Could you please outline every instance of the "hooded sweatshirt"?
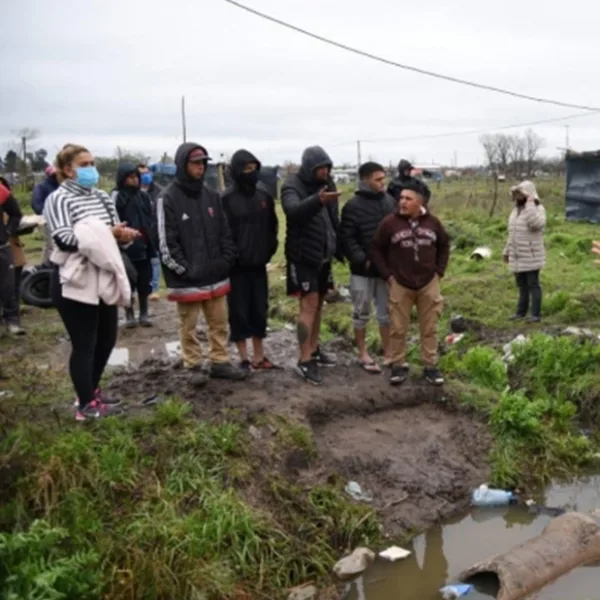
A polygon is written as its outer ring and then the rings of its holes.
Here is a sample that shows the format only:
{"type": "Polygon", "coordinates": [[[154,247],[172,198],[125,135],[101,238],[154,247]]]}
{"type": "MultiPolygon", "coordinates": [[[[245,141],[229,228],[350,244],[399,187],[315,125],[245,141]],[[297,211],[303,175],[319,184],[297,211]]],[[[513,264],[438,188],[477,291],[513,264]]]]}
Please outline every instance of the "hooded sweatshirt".
{"type": "Polygon", "coordinates": [[[225,295],[230,291],[229,273],[236,260],[236,251],[229,226],[218,194],[205,186],[202,179],[193,179],[187,172],[188,157],[193,150],[200,149],[209,155],[202,146],[194,143],[184,143],[177,150],[175,160],[177,169],[175,179],[158,197],[156,209],[159,250],[166,284],[169,289],[169,299],[178,302],[197,302],[225,295]]]}
{"type": "Polygon", "coordinates": [[[148,195],[137,186],[125,186],[125,181],[129,175],[138,173],[137,168],[132,164],[125,163],[119,165],[116,177],[116,188],[112,194],[120,221],[127,223],[129,227],[140,231],[142,237],[130,244],[125,251],[132,262],[148,260],[156,256],[156,251],[152,242],[152,232],[154,228],[151,203],[148,195]]]}
{"type": "Polygon", "coordinates": [[[316,181],[314,174],[316,169],[326,166],[331,168],[333,164],[328,154],[319,146],[311,146],[304,151],[300,171],[296,174],[290,175],[282,187],[282,206],[287,219],[286,246],[286,257],[289,262],[308,266],[317,269],[330,260],[334,255],[341,259],[341,255],[337,250],[337,234],[339,226],[339,210],[337,201],[322,203],[319,196],[320,190],[324,187],[331,191],[336,191],[336,187],[331,177],[325,182],[316,181]]]}
{"type": "Polygon", "coordinates": [[[246,150],[239,150],[232,155],[230,171],[233,183],[222,195],[222,204],[232,233],[232,237],[237,249],[237,257],[236,268],[241,269],[264,268],[276,251],[278,244],[278,222],[273,198],[259,179],[261,165],[257,158],[246,150]],[[257,170],[249,174],[244,174],[243,169],[249,162],[258,164],[257,170]]]}
{"type": "Polygon", "coordinates": [[[350,262],[351,274],[369,277],[380,277],[381,275],[373,264],[366,265],[372,241],[378,226],[384,217],[394,212],[396,203],[390,195],[384,192],[379,193],[375,192],[367,185],[361,182],[353,197],[343,207],[341,216],[340,233],[340,241],[345,256],[350,262]]]}
{"type": "Polygon", "coordinates": [[[49,195],[58,189],[59,183],[56,174],[46,176],[46,177],[43,181],[37,184],[34,188],[31,201],[31,206],[35,214],[41,215],[43,212],[46,200],[49,195]]]}
{"type": "Polygon", "coordinates": [[[450,248],[450,238],[439,220],[423,207],[421,213],[415,220],[396,212],[385,217],[379,226],[372,242],[370,256],[375,266],[384,279],[393,276],[400,285],[413,290],[421,289],[430,283],[436,275],[443,278],[449,260],[450,248]]]}

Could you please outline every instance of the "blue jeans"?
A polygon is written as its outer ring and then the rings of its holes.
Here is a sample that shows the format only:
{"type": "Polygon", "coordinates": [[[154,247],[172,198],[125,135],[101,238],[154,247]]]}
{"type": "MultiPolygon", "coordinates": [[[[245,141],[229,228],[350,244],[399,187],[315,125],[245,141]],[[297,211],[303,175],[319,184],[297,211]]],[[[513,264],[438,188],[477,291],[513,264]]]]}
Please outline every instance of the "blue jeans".
{"type": "Polygon", "coordinates": [[[152,279],[151,283],[152,293],[157,293],[159,289],[160,273],[160,260],[158,257],[151,259],[152,269],[152,279]]]}

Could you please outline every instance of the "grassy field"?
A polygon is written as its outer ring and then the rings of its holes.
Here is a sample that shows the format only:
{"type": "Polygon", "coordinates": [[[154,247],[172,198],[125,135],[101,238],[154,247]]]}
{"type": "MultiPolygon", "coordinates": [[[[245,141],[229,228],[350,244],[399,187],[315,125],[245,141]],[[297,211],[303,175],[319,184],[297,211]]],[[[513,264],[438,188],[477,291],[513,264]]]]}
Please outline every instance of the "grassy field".
{"type": "MultiPolygon", "coordinates": [[[[189,405],[175,398],[158,408],[152,417],[122,420],[108,419],[88,429],[65,423],[48,407],[57,399],[71,394],[65,377],[47,375],[36,367],[36,356],[51,349],[62,329],[51,311],[26,316],[31,335],[16,353],[10,340],[0,339],[3,369],[13,376],[9,386],[14,396],[0,397],[0,598],[16,598],[217,599],[277,598],[289,587],[310,580],[324,581],[340,551],[361,544],[376,543],[381,534],[377,515],[366,506],[348,502],[338,480],[304,490],[278,473],[277,457],[298,447],[314,458],[316,450],[310,431],[290,420],[272,415],[263,418],[278,431],[269,448],[253,439],[235,413],[207,422],[196,421],[189,405]]],[[[488,218],[492,195],[489,181],[447,182],[434,190],[431,208],[442,219],[453,238],[453,251],[443,289],[446,305],[442,333],[451,314],[460,314],[476,324],[463,341],[445,350],[441,365],[449,377],[448,388],[455,401],[471,408],[488,423],[495,443],[489,458],[497,485],[529,484],[576,472],[591,465],[598,449],[596,436],[582,436],[580,426],[596,431],[600,393],[600,347],[595,341],[548,335],[571,324],[594,328],[600,324],[599,272],[590,255],[591,241],[600,236],[596,226],[564,221],[563,182],[539,182],[538,190],[548,211],[547,245],[548,263],[542,274],[544,297],[542,325],[516,327],[506,319],[514,312],[517,289],[501,258],[510,203],[507,183],[501,185],[496,216],[488,218]],[[515,359],[507,370],[502,360],[502,344],[519,333],[529,336],[529,342],[515,349],[515,359]],[[493,249],[492,259],[476,263],[470,259],[472,249],[487,244],[493,249]]],[[[296,303],[284,297],[283,217],[280,211],[281,241],[271,276],[271,313],[274,326],[295,321],[296,303]]],[[[324,339],[351,338],[352,329],[349,304],[327,306],[322,330],[324,339]]],[[[348,284],[347,265],[335,264],[336,283],[348,284]]],[[[42,241],[26,240],[34,263],[42,241]]],[[[368,341],[375,351],[379,342],[372,326],[368,341]]],[[[411,349],[411,362],[418,363],[417,347],[411,349]]]]}

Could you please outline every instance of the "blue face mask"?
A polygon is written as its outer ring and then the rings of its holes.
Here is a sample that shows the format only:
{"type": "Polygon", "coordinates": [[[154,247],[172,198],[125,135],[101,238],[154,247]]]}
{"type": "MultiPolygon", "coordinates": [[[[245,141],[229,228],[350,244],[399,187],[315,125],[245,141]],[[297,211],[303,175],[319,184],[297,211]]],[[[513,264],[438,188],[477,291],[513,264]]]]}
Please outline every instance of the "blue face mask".
{"type": "Polygon", "coordinates": [[[151,185],[153,181],[153,177],[152,173],[143,173],[140,178],[141,184],[141,185],[146,186],[147,186],[151,185]]]}
{"type": "Polygon", "coordinates": [[[78,167],[75,169],[76,177],[76,183],[83,187],[91,188],[96,186],[98,184],[100,177],[98,170],[95,166],[88,166],[84,167],[78,167]]]}

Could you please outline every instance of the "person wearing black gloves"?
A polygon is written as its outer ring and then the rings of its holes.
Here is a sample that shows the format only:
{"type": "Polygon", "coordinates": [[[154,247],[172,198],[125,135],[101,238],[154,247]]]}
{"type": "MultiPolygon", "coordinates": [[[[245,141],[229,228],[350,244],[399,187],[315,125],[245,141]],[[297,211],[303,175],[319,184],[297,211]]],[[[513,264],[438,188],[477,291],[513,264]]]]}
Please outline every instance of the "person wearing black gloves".
{"type": "MultiPolygon", "coordinates": [[[[137,167],[132,164],[121,164],[118,168],[116,179],[117,188],[113,192],[113,197],[118,215],[121,221],[141,233],[141,237],[128,246],[125,250],[137,274],[137,280],[132,288],[132,294],[137,291],[139,306],[139,324],[144,327],[152,327],[148,312],[148,299],[151,293],[152,271],[151,261],[156,255],[156,250],[152,242],[151,236],[153,229],[153,214],[149,196],[140,189],[140,180],[137,167]]],[[[126,327],[131,328],[137,325],[132,301],[131,307],[126,308],[126,327]]]]}
{"type": "Polygon", "coordinates": [[[222,195],[222,204],[230,226],[234,243],[237,249],[237,261],[230,274],[231,291],[228,297],[230,338],[237,346],[240,356],[242,369],[271,369],[276,366],[264,355],[263,340],[266,336],[268,303],[268,278],[266,266],[278,248],[278,224],[273,197],[259,181],[261,163],[252,153],[242,149],[232,155],[230,171],[233,183],[222,195]],[[247,339],[252,339],[253,351],[253,362],[248,359],[247,339]]]}

